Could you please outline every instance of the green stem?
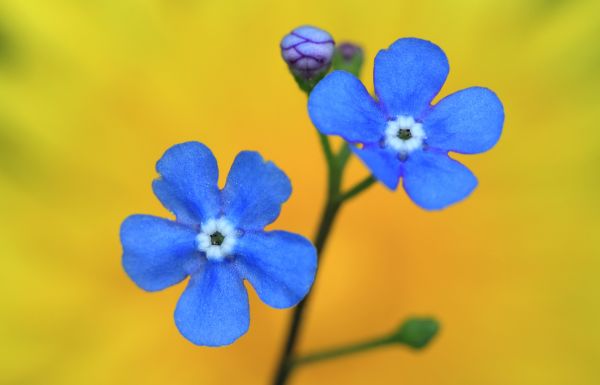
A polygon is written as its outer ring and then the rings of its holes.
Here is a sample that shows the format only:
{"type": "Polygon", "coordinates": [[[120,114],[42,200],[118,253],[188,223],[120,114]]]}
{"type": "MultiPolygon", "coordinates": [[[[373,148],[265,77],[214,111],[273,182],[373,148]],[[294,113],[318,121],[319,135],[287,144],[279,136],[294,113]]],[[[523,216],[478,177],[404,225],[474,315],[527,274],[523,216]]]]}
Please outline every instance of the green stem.
{"type": "Polygon", "coordinates": [[[320,361],[342,357],[348,355],[366,351],[386,345],[390,344],[394,342],[389,336],[379,338],[370,340],[320,351],[296,358],[292,360],[291,366],[295,367],[320,361]]]}
{"type": "MultiPolygon", "coordinates": [[[[320,261],[329,234],[333,225],[338,211],[341,205],[337,198],[341,181],[340,168],[334,167],[335,163],[329,163],[329,183],[328,196],[317,232],[314,238],[314,243],[320,261]]],[[[290,375],[292,368],[291,364],[294,351],[299,335],[304,313],[311,293],[309,293],[296,307],[293,313],[287,338],[283,352],[281,356],[273,384],[276,385],[284,385],[290,375]]]]}
{"type": "MultiPolygon", "coordinates": [[[[348,144],[344,143],[337,155],[332,150],[329,138],[325,135],[319,133],[320,142],[327,162],[328,178],[328,186],[327,199],[322,214],[319,226],[314,238],[314,243],[320,263],[326,243],[326,242],[334,224],[338,212],[344,202],[348,199],[365,190],[372,182],[368,184],[361,183],[345,194],[341,194],[341,187],[344,169],[351,154],[348,144]]],[[[275,385],[284,385],[288,379],[293,367],[292,362],[294,354],[294,350],[300,333],[304,313],[312,292],[311,292],[295,307],[292,317],[287,338],[279,362],[273,383],[275,385]]]]}
{"type": "MultiPolygon", "coordinates": [[[[335,221],[338,212],[344,202],[350,198],[357,195],[373,184],[374,178],[371,176],[358,184],[345,193],[341,194],[341,187],[343,172],[351,153],[348,145],[345,144],[337,155],[330,158],[326,155],[328,162],[329,185],[326,203],[322,212],[321,220],[314,238],[314,244],[320,261],[321,260],[327,240],[335,221]]],[[[294,310],[284,350],[281,356],[277,372],[273,384],[276,385],[284,385],[286,382],[293,368],[293,357],[294,351],[299,335],[305,310],[311,294],[310,292],[304,300],[300,302],[294,310]]]]}
{"type": "Polygon", "coordinates": [[[347,143],[344,143],[341,148],[337,156],[337,158],[338,166],[343,168],[347,162],[349,158],[352,153],[350,147],[347,143]]]}
{"type": "Polygon", "coordinates": [[[339,200],[344,202],[354,197],[362,192],[375,183],[376,181],[375,177],[371,175],[365,178],[365,179],[358,183],[347,191],[339,195],[339,200]]]}
{"type": "Polygon", "coordinates": [[[327,136],[319,132],[318,134],[323,151],[328,165],[330,168],[334,161],[335,161],[334,156],[329,139],[327,136]]]}

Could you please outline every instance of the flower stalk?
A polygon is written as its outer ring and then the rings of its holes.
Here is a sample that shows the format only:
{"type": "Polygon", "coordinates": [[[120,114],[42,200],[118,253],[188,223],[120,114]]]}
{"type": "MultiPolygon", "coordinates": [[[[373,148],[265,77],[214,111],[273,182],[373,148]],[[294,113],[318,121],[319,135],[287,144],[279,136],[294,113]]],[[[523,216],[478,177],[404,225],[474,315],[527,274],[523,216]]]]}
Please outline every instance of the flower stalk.
{"type": "MultiPolygon", "coordinates": [[[[322,213],[319,225],[313,239],[319,262],[321,261],[324,249],[338,213],[345,202],[363,192],[375,182],[375,178],[370,176],[345,192],[341,189],[344,170],[352,152],[348,144],[344,143],[337,153],[333,151],[328,135],[318,132],[320,142],[327,166],[328,180],[327,198],[322,213]]],[[[311,293],[311,292],[295,307],[290,324],[287,338],[279,362],[273,383],[275,385],[284,385],[289,377],[294,367],[294,350],[300,333],[304,315],[311,293]]],[[[300,87],[308,96],[321,78],[325,76],[325,71],[313,82],[300,82],[296,73],[290,68],[300,87]]],[[[353,65],[347,68],[339,68],[341,64],[349,64],[342,60],[337,60],[334,64],[334,69],[345,69],[359,76],[362,60],[352,61],[353,65]]],[[[284,40],[282,45],[284,60],[286,56],[284,40]]],[[[362,50],[359,46],[356,51],[362,55],[362,50]]],[[[333,50],[327,53],[333,55],[333,50]]]]}
{"type": "Polygon", "coordinates": [[[309,354],[293,359],[291,366],[296,367],[308,364],[342,357],[389,345],[403,345],[411,348],[417,350],[424,348],[439,331],[439,324],[434,318],[410,318],[403,322],[400,328],[389,334],[363,341],[333,348],[309,354]]]}
{"type": "Polygon", "coordinates": [[[291,365],[295,368],[304,365],[332,359],[334,359],[349,355],[366,351],[388,345],[392,344],[394,342],[388,335],[383,337],[369,340],[326,350],[309,354],[293,359],[291,365]]]}
{"type": "MultiPolygon", "coordinates": [[[[326,202],[323,209],[319,226],[314,237],[314,243],[320,263],[325,246],[339,210],[346,201],[364,191],[375,182],[375,178],[370,176],[346,192],[342,192],[341,186],[345,168],[351,154],[348,144],[344,143],[338,153],[334,153],[328,137],[323,134],[319,134],[322,147],[327,164],[328,174],[328,190],[326,202]]],[[[285,384],[294,367],[294,350],[300,333],[304,315],[311,293],[311,292],[295,307],[292,317],[287,338],[273,383],[275,385],[281,385],[285,384]]]]}

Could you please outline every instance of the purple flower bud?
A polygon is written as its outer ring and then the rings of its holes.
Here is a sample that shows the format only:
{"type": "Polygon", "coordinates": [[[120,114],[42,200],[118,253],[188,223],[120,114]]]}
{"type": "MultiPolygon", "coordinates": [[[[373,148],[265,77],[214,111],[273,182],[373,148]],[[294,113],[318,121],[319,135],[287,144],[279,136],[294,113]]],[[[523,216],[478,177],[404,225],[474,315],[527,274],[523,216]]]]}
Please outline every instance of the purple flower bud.
{"type": "Polygon", "coordinates": [[[357,44],[349,42],[344,42],[336,46],[336,48],[332,62],[334,70],[343,70],[351,73],[358,77],[360,74],[364,58],[364,53],[362,48],[357,44]]]}
{"type": "Polygon", "coordinates": [[[296,76],[306,80],[312,79],[322,74],[328,70],[333,56],[335,43],[331,35],[327,32],[318,28],[309,25],[299,27],[295,29],[283,38],[280,45],[283,59],[285,60],[291,70],[296,76]]]}
{"type": "Polygon", "coordinates": [[[348,42],[344,42],[338,46],[338,49],[340,53],[343,60],[349,62],[354,59],[355,56],[363,54],[362,49],[361,47],[353,43],[348,42]]]}

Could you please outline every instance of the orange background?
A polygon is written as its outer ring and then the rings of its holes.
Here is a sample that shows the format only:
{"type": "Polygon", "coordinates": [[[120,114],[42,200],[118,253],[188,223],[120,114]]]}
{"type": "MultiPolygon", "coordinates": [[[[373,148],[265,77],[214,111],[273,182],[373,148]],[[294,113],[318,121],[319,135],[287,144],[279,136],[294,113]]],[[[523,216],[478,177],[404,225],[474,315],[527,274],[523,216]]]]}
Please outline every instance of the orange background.
{"type": "MultiPolygon", "coordinates": [[[[0,238],[3,253],[0,274],[0,384],[267,384],[280,350],[290,312],[270,309],[251,292],[251,330],[232,347],[214,349],[195,347],[178,334],[171,315],[183,285],[150,295],[136,288],[120,268],[119,224],[130,213],[166,214],[150,191],[155,162],[170,145],[189,140],[202,141],[215,151],[224,177],[237,151],[255,149],[284,169],[293,180],[294,192],[274,227],[312,235],[324,197],[325,171],[316,135],[307,115],[305,96],[298,90],[279,56],[278,45],[282,35],[297,25],[309,23],[328,29],[338,41],[351,39],[365,46],[367,58],[362,77],[370,89],[373,56],[399,37],[414,36],[432,40],[446,50],[452,70],[441,96],[472,85],[488,86],[499,94],[506,108],[505,131],[498,146],[486,155],[460,157],[478,176],[481,184],[469,200],[441,212],[424,212],[411,203],[402,190],[392,193],[379,185],[344,207],[324,258],[300,348],[304,352],[389,332],[407,315],[437,315],[444,327],[430,348],[418,353],[397,347],[303,368],[295,374],[292,384],[531,385],[596,384],[600,382],[599,229],[600,87],[600,7],[598,1],[340,1],[296,1],[88,0],[5,0],[0,6],[0,238]]],[[[346,183],[362,178],[367,171],[354,159],[346,183]]]]}

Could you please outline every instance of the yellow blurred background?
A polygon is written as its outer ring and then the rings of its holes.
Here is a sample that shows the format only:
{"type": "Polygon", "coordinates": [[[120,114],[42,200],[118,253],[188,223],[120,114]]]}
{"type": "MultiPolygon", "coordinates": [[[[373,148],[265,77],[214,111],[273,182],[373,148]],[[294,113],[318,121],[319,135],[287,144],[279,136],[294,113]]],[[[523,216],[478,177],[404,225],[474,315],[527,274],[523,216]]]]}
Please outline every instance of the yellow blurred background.
{"type": "MultiPolygon", "coordinates": [[[[470,199],[441,212],[422,212],[400,191],[392,193],[379,185],[344,207],[322,264],[299,351],[306,352],[387,332],[408,315],[436,315],[444,326],[431,347],[417,354],[399,346],[299,369],[291,384],[531,385],[598,384],[600,380],[600,171],[600,4],[595,0],[420,1],[132,0],[3,0],[0,6],[0,239],[2,254],[0,273],[0,384],[267,384],[280,351],[290,312],[270,309],[251,292],[251,330],[231,347],[216,349],[196,347],[179,335],[171,315],[183,285],[150,295],[136,288],[121,269],[118,231],[121,221],[131,213],[167,214],[150,191],[155,162],[170,145],[189,140],[200,140],[215,151],[224,177],[237,151],[255,149],[284,169],[293,180],[294,192],[274,227],[312,235],[324,197],[325,171],[316,135],[307,115],[305,96],[298,90],[279,55],[279,38],[298,25],[308,23],[328,29],[338,42],[352,39],[365,47],[367,58],[362,78],[371,89],[373,55],[400,37],[415,36],[431,40],[446,50],[452,70],[441,96],[472,85],[490,86],[502,98],[507,113],[504,134],[498,146],[484,155],[459,157],[479,176],[480,185],[470,199]]],[[[367,171],[353,159],[347,183],[362,178],[367,171]]]]}

